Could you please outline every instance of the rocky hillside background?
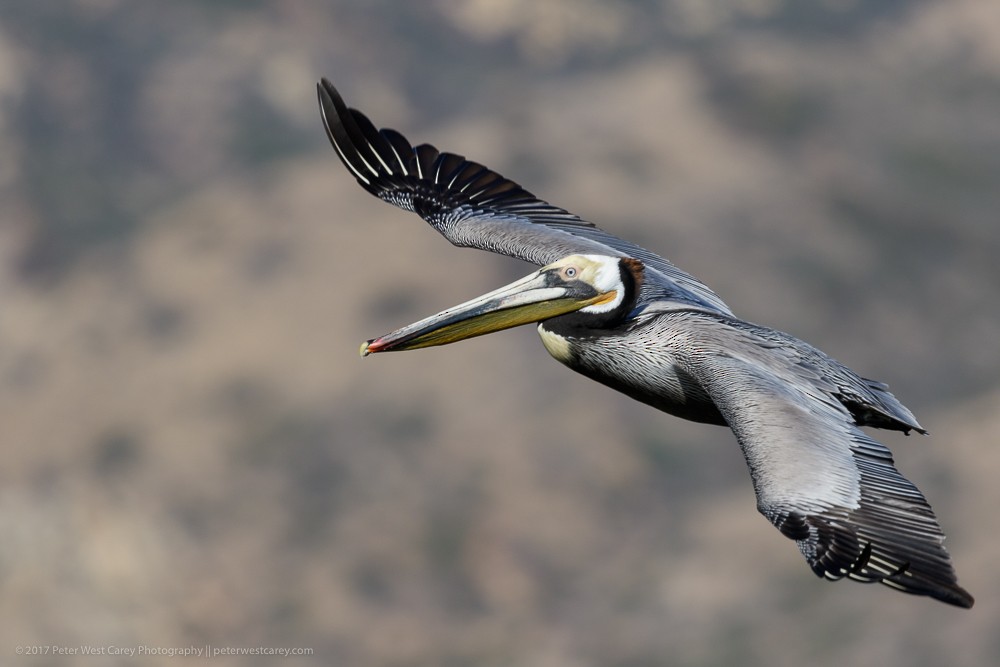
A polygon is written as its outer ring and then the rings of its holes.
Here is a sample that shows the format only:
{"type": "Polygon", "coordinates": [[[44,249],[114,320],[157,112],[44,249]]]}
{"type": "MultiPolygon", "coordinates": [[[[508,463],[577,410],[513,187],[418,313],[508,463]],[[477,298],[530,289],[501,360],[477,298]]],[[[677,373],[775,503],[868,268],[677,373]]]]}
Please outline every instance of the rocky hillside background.
{"type": "MultiPolygon", "coordinates": [[[[1000,390],[1000,4],[978,1],[668,2],[529,1],[130,3],[112,0],[0,4],[0,630],[0,661],[11,664],[176,664],[176,657],[18,657],[16,646],[302,647],[313,653],[283,661],[295,665],[432,666],[986,665],[1000,662],[998,557],[1000,390]],[[963,584],[978,598],[971,612],[865,585],[816,580],[793,545],[757,514],[745,465],[729,431],[674,420],[583,379],[548,358],[531,327],[438,349],[359,360],[359,342],[518,278],[528,266],[449,245],[419,220],[368,197],[339,164],[322,131],[313,86],[324,75],[379,124],[485,162],[547,199],[662,254],[711,285],[741,316],[798,334],[868,376],[886,380],[933,434],[929,438],[879,434],[937,509],[963,584]]],[[[217,657],[212,665],[246,665],[245,658],[217,657]]]]}

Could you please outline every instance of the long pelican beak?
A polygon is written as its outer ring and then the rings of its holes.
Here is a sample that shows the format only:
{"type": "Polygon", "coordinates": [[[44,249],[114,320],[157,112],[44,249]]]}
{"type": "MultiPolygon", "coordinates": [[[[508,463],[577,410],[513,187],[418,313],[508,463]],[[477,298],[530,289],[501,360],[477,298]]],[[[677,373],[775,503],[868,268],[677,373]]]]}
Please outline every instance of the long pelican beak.
{"type": "Polygon", "coordinates": [[[499,289],[390,333],[363,343],[360,352],[362,357],[378,352],[415,349],[446,344],[550,318],[578,310],[589,305],[614,300],[616,292],[601,293],[584,282],[564,283],[556,280],[550,271],[542,269],[526,277],[499,289]]]}

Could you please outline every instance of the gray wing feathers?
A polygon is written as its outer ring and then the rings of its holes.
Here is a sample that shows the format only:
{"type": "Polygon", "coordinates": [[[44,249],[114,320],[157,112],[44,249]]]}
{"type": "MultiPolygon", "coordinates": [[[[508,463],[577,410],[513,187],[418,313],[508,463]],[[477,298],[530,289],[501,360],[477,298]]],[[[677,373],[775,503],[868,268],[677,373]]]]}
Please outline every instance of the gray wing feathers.
{"type": "Polygon", "coordinates": [[[633,257],[645,262],[647,287],[643,294],[668,299],[730,315],[729,308],[710,288],[661,257],[610,234],[575,215],[539,199],[519,185],[480,164],[453,153],[444,153],[425,143],[414,148],[401,134],[389,129],[377,129],[365,115],[347,107],[332,84],[324,79],[317,87],[326,132],[339,157],[363,188],[385,201],[420,215],[455,245],[481,249],[544,265],[573,253],[633,257]]]}
{"type": "Polygon", "coordinates": [[[862,432],[838,396],[839,386],[811,365],[800,363],[803,356],[771,347],[760,349],[750,338],[739,335],[718,350],[703,353],[686,360],[687,371],[697,378],[734,431],[748,463],[758,501],[758,509],[787,536],[794,539],[816,574],[832,579],[845,577],[866,582],[879,582],[910,593],[928,595],[959,606],[971,607],[972,597],[958,585],[948,552],[943,548],[943,534],[928,503],[918,489],[898,472],[888,449],[862,432]]]}

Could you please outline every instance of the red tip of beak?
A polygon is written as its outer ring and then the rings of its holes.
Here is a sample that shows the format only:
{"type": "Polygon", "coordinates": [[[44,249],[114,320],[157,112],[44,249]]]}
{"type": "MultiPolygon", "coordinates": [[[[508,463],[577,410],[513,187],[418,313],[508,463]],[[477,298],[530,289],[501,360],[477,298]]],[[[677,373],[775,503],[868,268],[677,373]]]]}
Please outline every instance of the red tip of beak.
{"type": "Polygon", "coordinates": [[[361,357],[366,357],[371,354],[382,351],[385,348],[381,338],[377,339],[371,339],[363,343],[360,348],[360,353],[361,357]]]}

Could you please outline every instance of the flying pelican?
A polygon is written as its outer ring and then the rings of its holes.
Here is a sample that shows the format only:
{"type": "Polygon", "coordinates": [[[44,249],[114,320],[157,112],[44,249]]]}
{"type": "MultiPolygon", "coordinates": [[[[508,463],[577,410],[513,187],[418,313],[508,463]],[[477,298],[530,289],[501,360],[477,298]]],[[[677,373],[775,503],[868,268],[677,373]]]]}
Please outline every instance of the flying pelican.
{"type": "Polygon", "coordinates": [[[539,198],[483,165],[425,144],[414,147],[394,129],[377,129],[361,111],[347,107],[335,87],[325,78],[317,86],[325,132],[344,165],[363,188],[380,199],[417,214],[456,246],[476,248],[525,260],[542,267],[519,281],[362,344],[361,355],[441,345],[533,322],[550,355],[572,369],[644,403],[684,419],[732,428],[751,473],[759,511],[797,546],[819,577],[877,583],[965,608],[973,606],[973,597],[959,585],[937,521],[922,493],[896,470],[890,451],[859,428],[865,426],[926,434],[911,412],[890,393],[886,384],[862,377],[810,345],[788,334],[739,319],[710,288],[664,259],[539,198]]]}

